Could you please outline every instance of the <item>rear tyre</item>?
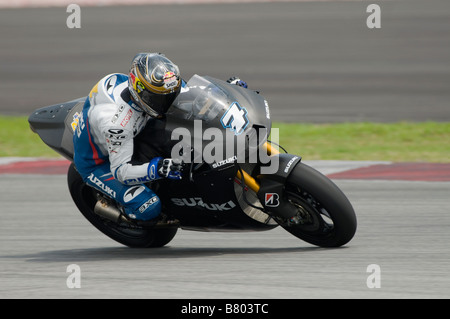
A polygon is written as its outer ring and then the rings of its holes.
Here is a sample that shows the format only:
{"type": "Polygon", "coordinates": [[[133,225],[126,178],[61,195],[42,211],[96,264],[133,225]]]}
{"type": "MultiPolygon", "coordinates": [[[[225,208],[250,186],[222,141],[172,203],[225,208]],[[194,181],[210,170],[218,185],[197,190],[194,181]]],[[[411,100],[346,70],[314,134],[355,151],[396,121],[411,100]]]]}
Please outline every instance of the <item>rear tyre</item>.
{"type": "Polygon", "coordinates": [[[134,227],[130,224],[119,224],[106,219],[94,213],[94,207],[97,201],[97,191],[83,182],[73,163],[69,166],[68,175],[68,182],[69,190],[73,200],[80,211],[87,220],[101,232],[112,239],[128,247],[139,248],[161,247],[169,243],[177,233],[178,227],[159,228],[151,229],[143,229],[138,227],[134,227]]]}
{"type": "Polygon", "coordinates": [[[285,190],[286,197],[291,203],[297,207],[297,215],[289,220],[276,219],[282,227],[295,236],[309,243],[323,247],[338,247],[347,244],[353,237],[356,231],[357,225],[356,215],[352,206],[348,199],[340,189],[328,178],[312,168],[300,162],[287,179],[285,190]]]}

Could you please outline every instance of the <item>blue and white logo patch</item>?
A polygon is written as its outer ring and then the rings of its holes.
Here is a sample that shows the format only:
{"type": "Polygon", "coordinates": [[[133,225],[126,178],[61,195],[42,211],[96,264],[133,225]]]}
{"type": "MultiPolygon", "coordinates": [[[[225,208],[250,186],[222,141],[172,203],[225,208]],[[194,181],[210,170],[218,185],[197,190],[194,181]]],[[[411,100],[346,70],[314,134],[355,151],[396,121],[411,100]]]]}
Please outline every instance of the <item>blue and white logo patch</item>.
{"type": "Polygon", "coordinates": [[[239,105],[238,102],[233,102],[228,109],[221,118],[220,122],[224,128],[228,128],[232,131],[234,131],[234,134],[237,135],[241,134],[245,129],[249,123],[247,115],[247,110],[239,105]]]}
{"type": "Polygon", "coordinates": [[[112,76],[106,80],[105,85],[106,92],[115,102],[115,99],[113,95],[114,89],[116,85],[117,80],[117,76],[113,75],[115,76],[112,76]]]}

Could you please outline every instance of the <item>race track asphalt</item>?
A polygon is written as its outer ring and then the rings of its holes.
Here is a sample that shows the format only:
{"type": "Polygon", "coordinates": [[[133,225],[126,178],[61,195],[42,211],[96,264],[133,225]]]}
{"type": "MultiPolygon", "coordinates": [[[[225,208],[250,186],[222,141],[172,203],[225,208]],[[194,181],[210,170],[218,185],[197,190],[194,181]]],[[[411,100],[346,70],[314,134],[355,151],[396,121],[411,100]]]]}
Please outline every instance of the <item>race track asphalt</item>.
{"type": "Polygon", "coordinates": [[[104,75],[115,72],[127,72],[133,54],[143,51],[162,51],[180,66],[183,77],[187,79],[194,74],[207,74],[222,79],[237,75],[247,81],[252,89],[258,90],[270,102],[273,120],[293,122],[341,122],[364,121],[387,122],[406,120],[417,121],[433,120],[450,121],[450,1],[408,1],[377,1],[381,9],[381,29],[369,29],[366,24],[368,1],[352,1],[219,4],[81,7],[81,28],[68,29],[66,22],[69,15],[65,7],[49,8],[0,9],[0,114],[29,114],[37,108],[70,100],[87,95],[93,85],[104,75]]]}
{"type": "MultiPolygon", "coordinates": [[[[369,30],[365,23],[367,2],[321,2],[110,7],[82,7],[81,29],[67,29],[65,8],[14,9],[0,10],[0,114],[29,114],[36,108],[84,96],[101,76],[113,72],[126,72],[131,58],[137,52],[147,50],[164,52],[179,64],[186,79],[197,72],[225,79],[231,75],[239,75],[268,99],[274,120],[294,122],[400,121],[450,120],[450,1],[377,1],[382,7],[382,29],[369,30]]],[[[335,179],[352,203],[358,216],[358,229],[355,237],[347,246],[337,249],[317,248],[299,240],[281,229],[256,233],[201,233],[182,230],[168,246],[160,249],[129,249],[114,242],[94,229],[80,214],[70,199],[64,174],[1,174],[0,179],[0,198],[2,218],[0,225],[0,298],[276,298],[450,298],[450,265],[448,197],[450,182],[350,179],[335,179]],[[81,288],[68,289],[69,265],[77,264],[81,271],[81,288]],[[370,288],[370,265],[379,265],[381,288],[370,288]]]]}
{"type": "MultiPolygon", "coordinates": [[[[450,298],[450,265],[448,197],[450,190],[450,182],[439,182],[376,180],[334,180],[352,202],[358,217],[358,229],[354,239],[344,247],[333,249],[318,248],[297,239],[280,228],[264,232],[234,233],[197,232],[181,230],[167,246],[159,249],[131,249],[118,244],[99,232],[84,219],[71,200],[64,174],[48,175],[5,174],[0,176],[0,197],[2,216],[0,227],[0,298],[88,298],[243,299],[371,298],[445,298],[450,298]],[[72,273],[67,271],[70,265],[77,265],[80,270],[80,288],[69,288],[67,281],[72,273]],[[379,288],[372,288],[373,269],[371,265],[379,266],[379,288]]],[[[328,168],[322,164],[323,173],[328,168]]]]}

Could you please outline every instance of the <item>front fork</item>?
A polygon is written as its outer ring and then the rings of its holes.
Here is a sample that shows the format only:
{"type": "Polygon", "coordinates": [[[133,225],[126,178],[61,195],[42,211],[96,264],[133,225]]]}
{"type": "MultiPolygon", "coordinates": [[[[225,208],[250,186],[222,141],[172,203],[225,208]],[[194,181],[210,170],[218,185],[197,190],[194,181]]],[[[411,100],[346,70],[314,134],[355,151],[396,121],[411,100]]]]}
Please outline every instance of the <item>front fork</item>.
{"type": "MultiPolygon", "coordinates": [[[[238,170],[236,176],[238,180],[243,180],[246,185],[256,193],[258,193],[260,189],[260,184],[250,175],[244,171],[242,169],[242,176],[241,174],[241,170],[238,170]]],[[[262,147],[265,148],[268,155],[277,155],[281,153],[270,144],[266,142],[267,143],[264,143],[262,147]]]]}
{"type": "Polygon", "coordinates": [[[287,200],[285,198],[284,193],[286,180],[289,175],[297,164],[301,161],[301,157],[289,154],[281,153],[266,142],[263,146],[266,148],[268,155],[275,157],[276,155],[278,162],[278,168],[276,172],[272,174],[259,174],[257,180],[244,171],[239,169],[236,176],[238,180],[243,180],[246,185],[256,193],[265,211],[272,215],[278,216],[287,219],[291,219],[297,215],[297,208],[287,200]]]}

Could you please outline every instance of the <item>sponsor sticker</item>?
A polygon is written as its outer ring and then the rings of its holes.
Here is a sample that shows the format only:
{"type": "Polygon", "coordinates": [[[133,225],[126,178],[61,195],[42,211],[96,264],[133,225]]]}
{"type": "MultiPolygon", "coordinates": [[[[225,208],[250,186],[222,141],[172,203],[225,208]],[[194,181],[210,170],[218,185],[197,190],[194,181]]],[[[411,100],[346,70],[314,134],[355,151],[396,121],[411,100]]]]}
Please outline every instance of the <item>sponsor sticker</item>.
{"type": "Polygon", "coordinates": [[[233,102],[229,107],[222,117],[220,121],[224,128],[228,128],[232,131],[237,135],[241,134],[245,129],[249,123],[247,115],[247,110],[243,107],[240,106],[238,102],[233,102]]]}
{"type": "Polygon", "coordinates": [[[134,186],[136,187],[131,187],[130,189],[126,191],[123,198],[125,203],[129,202],[135,198],[145,190],[146,189],[142,186],[134,186]]]}
{"type": "Polygon", "coordinates": [[[158,198],[159,197],[155,196],[151,198],[146,202],[139,208],[139,212],[142,213],[149,207],[157,202],[158,202],[158,198]]]}
{"type": "Polygon", "coordinates": [[[265,193],[265,206],[270,207],[278,207],[279,205],[279,195],[276,193],[265,193]]]}
{"type": "Polygon", "coordinates": [[[196,197],[194,198],[171,198],[172,203],[178,206],[198,207],[206,209],[212,211],[227,211],[232,209],[237,206],[236,205],[233,201],[229,201],[224,203],[219,204],[213,203],[205,203],[201,197],[196,197]]]}
{"type": "Polygon", "coordinates": [[[299,157],[298,156],[294,156],[287,164],[284,170],[285,173],[288,173],[291,166],[299,157]]]}
{"type": "Polygon", "coordinates": [[[123,120],[122,120],[120,125],[123,127],[125,127],[127,125],[131,118],[133,113],[132,109],[129,109],[123,120]]]}
{"type": "Polygon", "coordinates": [[[80,114],[79,112],[75,112],[73,115],[73,119],[71,123],[71,127],[73,131],[74,133],[78,125],[80,118],[80,114]]]}
{"type": "Polygon", "coordinates": [[[164,86],[166,89],[170,89],[176,87],[178,80],[174,72],[169,71],[165,73],[164,78],[164,86]]]}

